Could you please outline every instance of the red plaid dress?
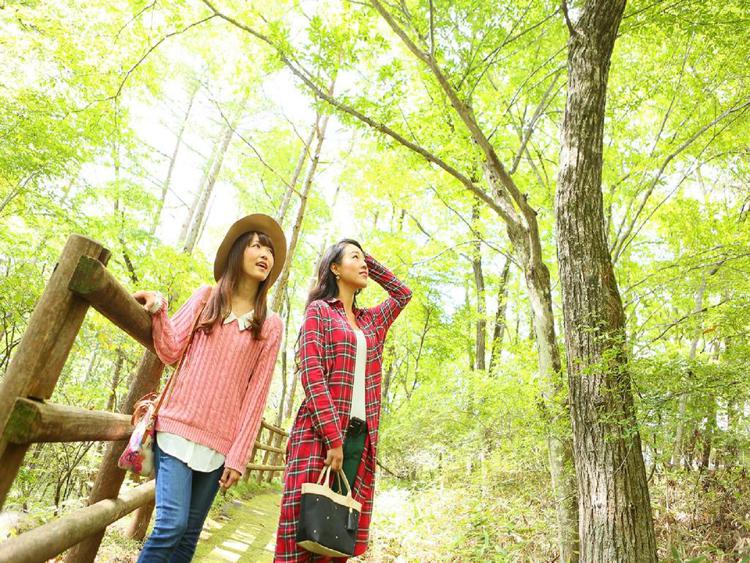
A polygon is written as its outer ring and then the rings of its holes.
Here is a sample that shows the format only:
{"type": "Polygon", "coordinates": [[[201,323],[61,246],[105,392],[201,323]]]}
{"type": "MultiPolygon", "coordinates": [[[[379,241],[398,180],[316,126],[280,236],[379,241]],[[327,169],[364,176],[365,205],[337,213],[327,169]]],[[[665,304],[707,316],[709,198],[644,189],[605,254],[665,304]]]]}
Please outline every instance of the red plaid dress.
{"type": "MultiPolygon", "coordinates": [[[[356,357],[356,335],[347,320],[343,304],[337,299],[313,301],[307,308],[299,340],[299,357],[300,375],[305,397],[292,428],[287,446],[287,460],[275,557],[275,562],[303,562],[328,560],[297,547],[296,534],[302,484],[317,480],[328,450],[342,445],[345,429],[349,424],[356,357]]],[[[360,465],[352,489],[354,498],[363,503],[354,555],[361,555],[367,547],[374,492],[379,419],[381,403],[381,371],[383,346],[389,327],[411,298],[411,290],[371,256],[365,255],[369,276],[384,288],[390,296],[376,307],[354,310],[357,324],[364,333],[367,345],[366,384],[365,395],[368,436],[360,465]]]]}

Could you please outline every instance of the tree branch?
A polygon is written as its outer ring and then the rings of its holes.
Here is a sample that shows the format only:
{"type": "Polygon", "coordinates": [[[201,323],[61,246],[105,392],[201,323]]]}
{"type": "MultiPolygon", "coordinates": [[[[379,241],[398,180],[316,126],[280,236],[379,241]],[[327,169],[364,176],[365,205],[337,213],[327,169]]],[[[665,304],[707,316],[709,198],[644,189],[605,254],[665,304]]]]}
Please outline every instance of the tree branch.
{"type": "MultiPolygon", "coordinates": [[[[370,0],[373,6],[414,55],[420,60],[426,64],[451,102],[451,104],[469,131],[473,139],[482,151],[488,164],[499,181],[501,185],[494,185],[498,190],[503,189],[507,191],[515,204],[520,208],[528,224],[524,226],[514,209],[504,208],[505,220],[516,228],[528,228],[532,222],[536,212],[529,206],[525,196],[519,190],[501,162],[496,153],[474,118],[471,108],[459,98],[457,92],[450,84],[433,57],[419,49],[419,48],[399,25],[379,0],[370,0]]],[[[493,209],[497,210],[498,206],[493,204],[493,209]]]]}
{"type": "Polygon", "coordinates": [[[631,234],[637,223],[639,218],[669,163],[698,139],[701,135],[727,117],[738,112],[743,112],[750,107],[750,99],[740,104],[732,107],[726,110],[710,122],[701,127],[692,135],[682,143],[671,153],[664,159],[645,193],[635,214],[632,218],[624,232],[621,231],[627,219],[624,219],[618,230],[618,236],[610,251],[612,258],[614,264],[622,253],[627,239],[631,234]]]}
{"type": "Polygon", "coordinates": [[[315,96],[325,101],[342,112],[351,116],[393,139],[442,169],[455,178],[470,191],[478,196],[502,217],[512,220],[490,195],[474,184],[471,180],[445,161],[422,147],[410,141],[386,125],[377,122],[355,109],[329,95],[310,78],[309,74],[299,67],[286,55],[281,47],[276,44],[267,36],[218,11],[209,0],[202,0],[214,13],[218,17],[261,40],[275,50],[286,67],[303,82],[305,86],[313,92],[315,96]]]}
{"type": "Polygon", "coordinates": [[[561,0],[561,9],[564,15],[564,18],[569,31],[571,37],[577,35],[577,33],[569,16],[568,8],[566,0],[561,0]]]}
{"type": "Polygon", "coordinates": [[[147,57],[165,41],[170,38],[186,32],[192,28],[202,24],[215,17],[215,14],[195,22],[194,22],[182,29],[167,34],[151,46],[144,54],[126,73],[115,94],[107,99],[115,99],[119,97],[129,77],[147,57]]]}

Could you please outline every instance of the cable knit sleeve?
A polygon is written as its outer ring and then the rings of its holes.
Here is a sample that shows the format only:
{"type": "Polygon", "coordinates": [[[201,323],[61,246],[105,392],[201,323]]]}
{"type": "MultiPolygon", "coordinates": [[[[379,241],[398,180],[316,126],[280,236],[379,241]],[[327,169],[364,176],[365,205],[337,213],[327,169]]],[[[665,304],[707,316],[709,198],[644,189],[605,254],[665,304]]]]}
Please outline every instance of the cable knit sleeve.
{"type": "Polygon", "coordinates": [[[233,469],[243,474],[248,463],[249,454],[259,432],[263,413],[273,377],[274,369],[282,340],[283,322],[277,314],[271,314],[264,323],[268,326],[268,331],[256,365],[253,370],[242,404],[241,411],[243,419],[230,450],[226,456],[225,467],[233,469]]]}
{"type": "Polygon", "coordinates": [[[167,313],[167,303],[164,299],[162,305],[152,318],[152,334],[156,353],[163,363],[169,365],[175,364],[180,358],[189,339],[191,329],[200,308],[210,295],[211,286],[203,286],[196,290],[183,306],[170,318],[167,313]]]}

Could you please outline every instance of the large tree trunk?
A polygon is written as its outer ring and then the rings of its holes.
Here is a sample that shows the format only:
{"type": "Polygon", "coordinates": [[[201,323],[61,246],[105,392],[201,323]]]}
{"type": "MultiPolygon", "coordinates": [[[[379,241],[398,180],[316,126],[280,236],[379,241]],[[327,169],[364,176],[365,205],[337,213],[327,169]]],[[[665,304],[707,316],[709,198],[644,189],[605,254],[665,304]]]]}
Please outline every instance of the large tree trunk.
{"type": "Polygon", "coordinates": [[[539,253],[528,252],[526,245],[520,240],[514,243],[514,248],[524,267],[524,274],[533,314],[532,321],[538,352],[539,372],[541,376],[542,393],[547,434],[548,455],[551,481],[556,504],[560,555],[560,561],[575,562],[579,560],[579,539],[578,535],[579,509],[577,504],[575,474],[577,470],[573,458],[573,447],[566,416],[561,375],[562,365],[554,326],[550,274],[539,253]]]}
{"type": "Polygon", "coordinates": [[[644,562],[657,560],[652,514],[624,342],[625,316],[606,240],[601,183],[604,118],[607,83],[611,56],[626,0],[599,1],[591,0],[581,6],[576,24],[571,22],[564,10],[571,34],[568,42],[568,92],[563,126],[559,177],[555,203],[559,265],[562,294],[569,386],[570,409],[572,418],[580,513],[580,560],[588,562],[644,562]]]}

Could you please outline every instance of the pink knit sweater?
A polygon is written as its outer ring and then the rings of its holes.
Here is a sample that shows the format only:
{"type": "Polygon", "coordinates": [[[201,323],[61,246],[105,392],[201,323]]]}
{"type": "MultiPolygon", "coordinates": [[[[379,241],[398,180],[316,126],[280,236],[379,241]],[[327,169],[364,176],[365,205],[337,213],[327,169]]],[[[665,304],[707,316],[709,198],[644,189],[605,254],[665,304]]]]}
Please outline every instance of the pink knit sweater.
{"type": "MultiPolygon", "coordinates": [[[[210,335],[200,331],[195,334],[180,371],[158,414],[156,426],[157,431],[169,432],[212,448],[226,457],[225,466],[243,473],[248,462],[249,453],[258,433],[280,345],[283,322],[277,314],[269,312],[263,326],[260,340],[254,340],[251,330],[240,331],[236,322],[227,324],[217,323],[210,335]]],[[[212,288],[205,286],[199,288],[172,318],[168,318],[166,302],[153,317],[152,331],[155,349],[160,359],[166,364],[173,364],[178,361],[189,339],[192,324],[202,303],[207,300],[212,288]]]]}

